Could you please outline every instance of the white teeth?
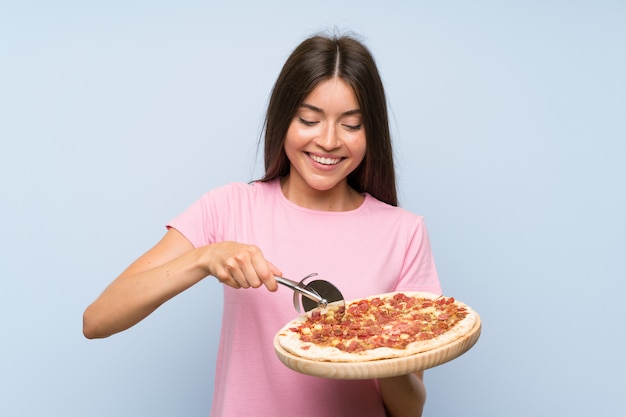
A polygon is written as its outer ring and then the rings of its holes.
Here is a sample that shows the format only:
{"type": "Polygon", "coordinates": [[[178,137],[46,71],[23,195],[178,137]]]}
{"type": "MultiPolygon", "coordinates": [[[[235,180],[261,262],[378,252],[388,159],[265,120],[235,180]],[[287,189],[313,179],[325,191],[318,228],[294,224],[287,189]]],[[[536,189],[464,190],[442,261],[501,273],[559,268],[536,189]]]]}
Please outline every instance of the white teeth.
{"type": "Polygon", "coordinates": [[[332,158],[320,157],[310,154],[310,157],[316,162],[326,165],[332,165],[336,164],[340,162],[341,158],[332,158]]]}

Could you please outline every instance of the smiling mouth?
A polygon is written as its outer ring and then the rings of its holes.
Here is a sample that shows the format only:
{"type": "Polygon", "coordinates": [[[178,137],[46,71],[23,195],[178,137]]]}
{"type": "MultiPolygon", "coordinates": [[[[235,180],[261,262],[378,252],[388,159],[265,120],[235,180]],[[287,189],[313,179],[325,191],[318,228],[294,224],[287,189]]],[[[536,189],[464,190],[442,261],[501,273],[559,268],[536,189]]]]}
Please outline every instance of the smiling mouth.
{"type": "Polygon", "coordinates": [[[335,165],[339,163],[342,159],[343,158],[333,158],[321,157],[311,154],[309,154],[310,158],[314,161],[321,164],[326,165],[335,165]]]}

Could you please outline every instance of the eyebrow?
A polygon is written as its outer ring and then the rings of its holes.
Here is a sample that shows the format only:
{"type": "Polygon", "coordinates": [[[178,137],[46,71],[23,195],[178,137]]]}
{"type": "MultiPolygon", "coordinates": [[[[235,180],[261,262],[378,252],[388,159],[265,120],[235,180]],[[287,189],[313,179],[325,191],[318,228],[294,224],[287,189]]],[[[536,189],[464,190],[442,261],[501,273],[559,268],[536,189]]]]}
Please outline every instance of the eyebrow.
{"type": "MultiPolygon", "coordinates": [[[[319,113],[323,114],[324,112],[322,109],[310,104],[304,103],[299,107],[303,107],[311,110],[317,113],[319,113]]],[[[360,114],[363,112],[359,109],[352,109],[354,110],[349,110],[343,113],[342,112],[342,116],[346,116],[358,114],[360,114]]]]}

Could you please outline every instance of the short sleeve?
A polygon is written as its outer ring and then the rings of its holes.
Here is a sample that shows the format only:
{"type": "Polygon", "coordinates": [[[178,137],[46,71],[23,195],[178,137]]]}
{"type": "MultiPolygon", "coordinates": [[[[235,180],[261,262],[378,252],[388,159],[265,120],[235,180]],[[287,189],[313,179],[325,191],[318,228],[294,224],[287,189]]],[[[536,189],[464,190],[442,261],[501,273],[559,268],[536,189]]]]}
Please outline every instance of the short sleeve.
{"type": "Polygon", "coordinates": [[[428,292],[441,295],[442,291],[432,252],[429,238],[425,223],[422,216],[417,216],[417,221],[412,235],[409,241],[400,278],[396,286],[395,291],[417,291],[428,292]]]}

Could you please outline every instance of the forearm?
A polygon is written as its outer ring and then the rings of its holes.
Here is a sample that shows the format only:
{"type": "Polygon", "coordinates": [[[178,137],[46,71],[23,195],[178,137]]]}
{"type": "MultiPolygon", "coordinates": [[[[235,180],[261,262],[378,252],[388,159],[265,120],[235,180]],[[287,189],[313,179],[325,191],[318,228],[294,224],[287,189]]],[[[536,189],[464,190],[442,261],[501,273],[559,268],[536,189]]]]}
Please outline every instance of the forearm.
{"type": "Polygon", "coordinates": [[[216,277],[219,281],[234,288],[256,288],[264,284],[271,292],[278,288],[273,276],[283,274],[265,258],[257,246],[233,242],[219,242],[196,248],[177,230],[170,228],[161,241],[132,264],[85,310],[83,317],[83,333],[88,338],[97,338],[106,337],[129,328],[149,315],[163,303],[190,287],[209,275],[216,277]]]}
{"type": "Polygon", "coordinates": [[[149,315],[166,301],[195,284],[207,275],[206,269],[202,267],[195,249],[161,265],[146,269],[133,265],[108,286],[103,292],[85,311],[83,318],[83,331],[86,337],[91,338],[107,337],[118,332],[128,329],[149,315]]]}
{"type": "Polygon", "coordinates": [[[426,398],[426,392],[423,380],[423,372],[405,375],[396,377],[386,378],[378,380],[380,391],[385,405],[391,417],[421,417],[426,398]]]}

